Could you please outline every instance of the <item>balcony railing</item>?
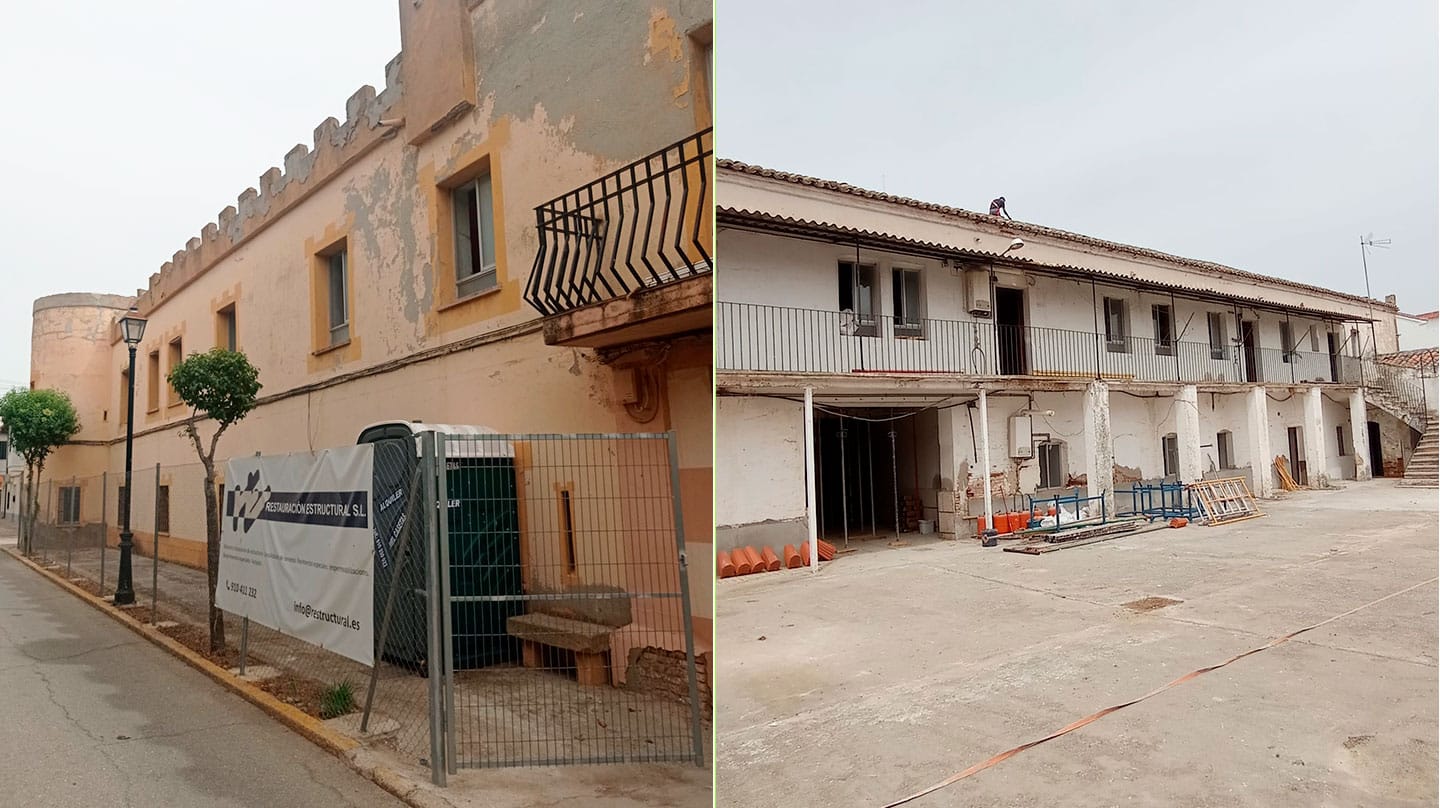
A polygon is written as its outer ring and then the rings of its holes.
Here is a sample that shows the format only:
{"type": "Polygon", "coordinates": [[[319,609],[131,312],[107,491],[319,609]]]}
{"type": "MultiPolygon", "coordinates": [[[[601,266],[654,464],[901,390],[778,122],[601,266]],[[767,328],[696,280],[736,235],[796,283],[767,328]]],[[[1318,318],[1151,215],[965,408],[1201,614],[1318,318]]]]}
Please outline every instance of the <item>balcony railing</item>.
{"type": "Polygon", "coordinates": [[[1358,383],[1361,370],[1358,359],[1326,353],[1235,345],[1213,346],[1207,342],[1126,337],[1111,341],[1102,333],[1038,327],[997,325],[991,322],[927,319],[898,321],[891,316],[858,317],[850,313],[724,302],[717,304],[715,327],[717,369],[759,372],[853,374],[953,374],[979,376],[1024,376],[1149,381],[1208,381],[1292,383],[1315,382],[1358,383]]]}
{"type": "Polygon", "coordinates": [[[712,132],[708,128],[536,208],[539,249],[525,292],[526,301],[547,316],[711,272],[712,170],[712,132]]]}

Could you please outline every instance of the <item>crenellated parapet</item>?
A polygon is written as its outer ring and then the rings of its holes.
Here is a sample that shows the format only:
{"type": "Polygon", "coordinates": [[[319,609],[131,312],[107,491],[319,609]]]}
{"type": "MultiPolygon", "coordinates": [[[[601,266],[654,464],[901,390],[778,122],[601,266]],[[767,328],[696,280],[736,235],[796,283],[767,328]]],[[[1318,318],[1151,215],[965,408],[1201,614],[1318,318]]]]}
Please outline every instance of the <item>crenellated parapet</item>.
{"type": "Polygon", "coordinates": [[[346,118],[343,123],[330,116],[314,129],[311,147],[299,143],[284,156],[283,167],[271,167],[259,176],[257,187],[249,187],[239,194],[236,203],[220,211],[215,222],[209,223],[150,278],[147,289],[137,290],[137,306],[143,315],[205,271],[306,197],[384,141],[394,137],[401,127],[401,55],[397,55],[385,67],[385,89],[379,93],[370,85],[362,86],[345,101],[346,118]]]}

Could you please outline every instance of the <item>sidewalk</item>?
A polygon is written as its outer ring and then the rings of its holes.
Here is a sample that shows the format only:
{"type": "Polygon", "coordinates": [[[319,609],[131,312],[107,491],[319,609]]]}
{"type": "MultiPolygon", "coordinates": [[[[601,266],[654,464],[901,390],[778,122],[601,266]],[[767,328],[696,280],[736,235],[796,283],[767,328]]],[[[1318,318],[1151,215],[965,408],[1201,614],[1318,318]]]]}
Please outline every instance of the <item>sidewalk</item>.
{"type": "MultiPolygon", "coordinates": [[[[348,737],[358,747],[344,755],[353,766],[370,777],[377,768],[400,775],[400,783],[385,786],[415,805],[449,805],[458,808],[514,808],[568,801],[611,808],[648,808],[652,806],[711,806],[711,771],[688,764],[632,764],[467,770],[449,776],[449,788],[439,789],[430,784],[430,770],[420,762],[429,757],[428,724],[425,718],[426,680],[382,663],[371,737],[358,732],[358,712],[323,723],[328,731],[348,737]]],[[[294,672],[321,682],[348,680],[356,685],[357,701],[362,702],[371,669],[252,623],[249,630],[249,673],[267,677],[269,664],[280,669],[280,678],[294,672]]],[[[162,561],[158,568],[160,630],[176,639],[189,630],[191,639],[203,636],[208,601],[204,571],[162,561]],[[167,619],[182,625],[167,626],[167,619]]],[[[49,573],[59,578],[88,583],[101,581],[102,557],[101,549],[52,550],[48,552],[49,573]]],[[[563,739],[593,717],[580,715],[561,698],[556,709],[525,716],[532,729],[552,739],[563,739]]],[[[152,561],[137,554],[131,558],[137,605],[122,611],[142,624],[150,621],[152,561]]],[[[304,707],[316,692],[298,680],[295,688],[276,687],[271,679],[261,685],[272,692],[293,694],[280,700],[304,707]]],[[[113,594],[118,565],[118,550],[109,547],[103,551],[103,596],[113,594]]],[[[240,641],[239,620],[227,619],[228,661],[240,641]]],[[[469,694],[463,681],[457,681],[457,701],[485,703],[484,692],[469,694]]],[[[624,702],[618,702],[620,717],[611,715],[617,705],[609,705],[600,726],[626,720],[624,702]]],[[[0,544],[15,544],[15,526],[0,523],[0,544]]],[[[555,693],[579,686],[559,680],[548,685],[555,693]]],[[[647,708],[671,712],[678,706],[656,702],[647,708]]],[[[108,610],[133,627],[134,622],[109,605],[108,610]]],[[[580,750],[586,742],[570,740],[580,750]]],[[[596,710],[608,707],[596,701],[596,710]]]]}

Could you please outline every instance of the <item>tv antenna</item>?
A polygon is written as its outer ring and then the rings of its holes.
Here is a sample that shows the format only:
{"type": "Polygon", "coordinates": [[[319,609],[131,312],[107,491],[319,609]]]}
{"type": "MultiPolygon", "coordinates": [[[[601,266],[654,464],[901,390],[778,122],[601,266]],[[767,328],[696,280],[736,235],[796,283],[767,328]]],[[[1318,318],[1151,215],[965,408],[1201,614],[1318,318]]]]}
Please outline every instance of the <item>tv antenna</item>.
{"type": "Polygon", "coordinates": [[[1389,238],[1375,239],[1373,232],[1367,234],[1360,239],[1360,245],[1362,249],[1362,268],[1364,272],[1366,296],[1367,300],[1367,313],[1370,318],[1370,328],[1372,335],[1372,352],[1377,350],[1373,313],[1370,309],[1372,297],[1368,271],[1367,253],[1371,248],[1388,249],[1393,241],[1389,238]]]}

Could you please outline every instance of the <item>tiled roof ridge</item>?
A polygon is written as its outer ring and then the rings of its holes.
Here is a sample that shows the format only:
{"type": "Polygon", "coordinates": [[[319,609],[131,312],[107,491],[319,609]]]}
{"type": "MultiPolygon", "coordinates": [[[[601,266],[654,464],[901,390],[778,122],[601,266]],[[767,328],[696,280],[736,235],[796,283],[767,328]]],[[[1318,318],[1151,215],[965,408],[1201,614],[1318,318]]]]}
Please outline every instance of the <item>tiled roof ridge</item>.
{"type": "MultiPolygon", "coordinates": [[[[1264,281],[1292,288],[1334,296],[1371,305],[1378,308],[1398,312],[1397,306],[1386,302],[1267,275],[1258,274],[1212,262],[1178,256],[1160,251],[1116,242],[1027,222],[1005,219],[1002,224],[1022,232],[1051,237],[1140,256],[1154,258],[1207,270],[1223,272],[1237,277],[1264,281]]],[[[797,184],[976,221],[994,223],[995,217],[961,208],[918,200],[863,188],[845,183],[781,171],[730,159],[717,159],[718,168],[745,174],[797,184]]]]}

